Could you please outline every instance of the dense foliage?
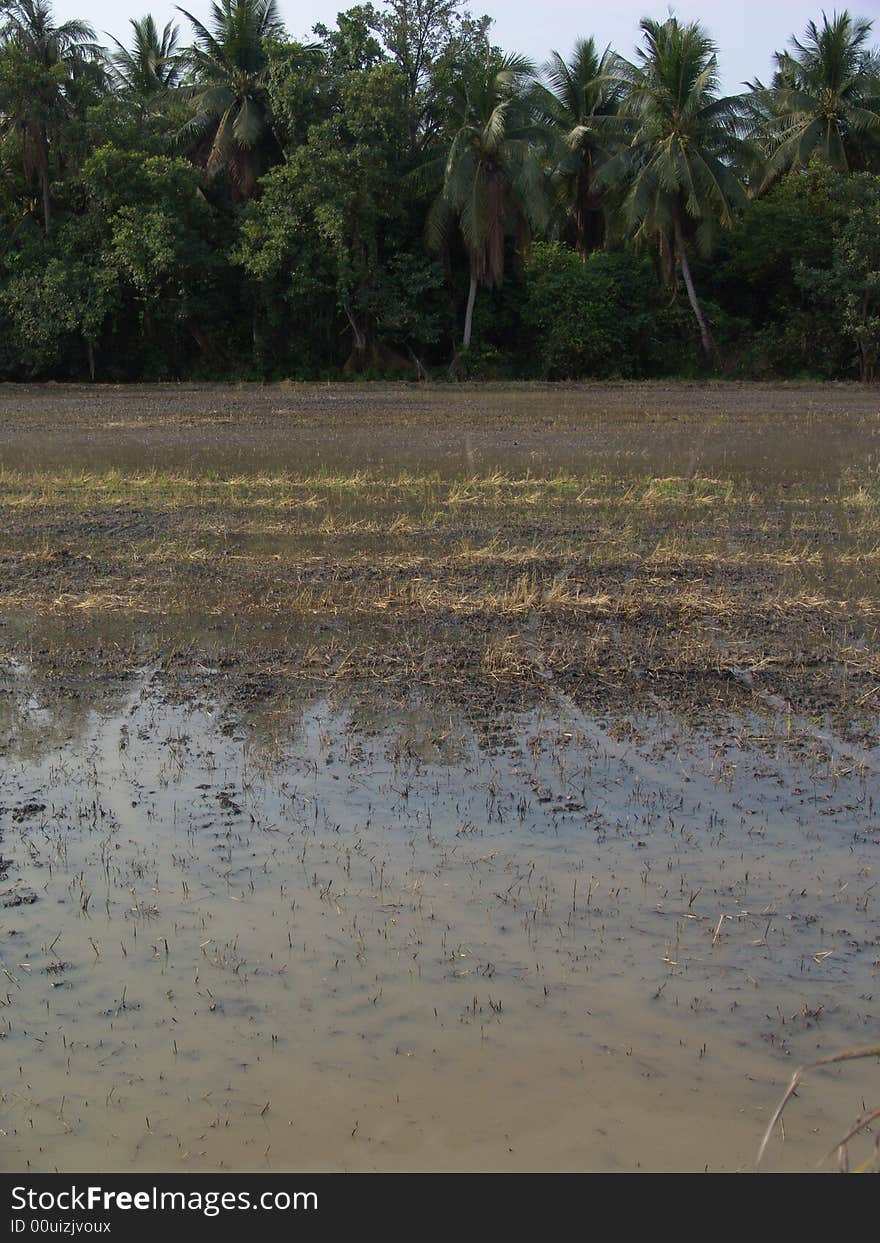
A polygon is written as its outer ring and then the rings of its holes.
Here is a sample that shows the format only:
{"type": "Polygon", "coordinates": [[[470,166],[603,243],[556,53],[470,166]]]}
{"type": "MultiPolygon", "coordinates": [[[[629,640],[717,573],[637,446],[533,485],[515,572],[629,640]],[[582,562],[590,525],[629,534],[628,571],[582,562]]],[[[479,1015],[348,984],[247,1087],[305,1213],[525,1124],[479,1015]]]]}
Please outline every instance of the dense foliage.
{"type": "Polygon", "coordinates": [[[673,374],[877,379],[880,368],[880,55],[871,42],[871,23],[845,13],[823,16],[776,56],[774,77],[730,98],[720,94],[717,49],[700,24],[645,19],[632,62],[585,37],[541,68],[492,44],[490,19],[471,15],[463,0],[399,0],[355,5],[306,44],[289,40],[273,0],[215,0],[207,14],[181,9],[181,24],[159,29],[150,15],[132,21],[129,43],[102,47],[88,22],[56,20],[49,0],[0,0],[0,379],[85,379],[492,376],[555,379],[673,374]]]}

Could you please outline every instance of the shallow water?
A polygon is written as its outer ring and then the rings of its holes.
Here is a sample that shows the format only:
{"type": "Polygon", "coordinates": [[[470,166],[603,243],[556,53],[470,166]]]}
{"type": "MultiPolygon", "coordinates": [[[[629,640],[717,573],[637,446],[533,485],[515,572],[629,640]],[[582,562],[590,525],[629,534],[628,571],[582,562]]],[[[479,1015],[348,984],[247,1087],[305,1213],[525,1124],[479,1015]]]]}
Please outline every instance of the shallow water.
{"type": "Polygon", "coordinates": [[[870,386],[851,385],[627,384],[513,384],[479,385],[362,384],[77,386],[0,385],[0,463],[12,470],[211,470],[221,477],[263,472],[437,471],[445,475],[503,471],[611,473],[617,476],[717,474],[759,482],[832,481],[851,463],[870,471],[880,462],[880,422],[877,399],[870,386]]]}
{"type": "MultiPolygon", "coordinates": [[[[750,1168],[766,1123],[796,1065],[877,1039],[877,862],[880,843],[876,678],[878,409],[875,392],[860,386],[558,386],[0,387],[1,583],[8,603],[0,612],[0,1104],[6,1169],[730,1170],[750,1168]],[[91,492],[67,472],[149,471],[192,474],[194,489],[112,482],[91,492]],[[565,606],[535,593],[570,578],[565,606]],[[520,480],[493,495],[492,471],[520,480]],[[214,486],[227,475],[240,481],[228,498],[214,486]],[[301,494],[289,495],[281,471],[299,477],[301,494]]],[[[877,1065],[861,1062],[809,1076],[767,1153],[770,1168],[809,1169],[877,1095],[877,1065]]]]}
{"type": "MultiPolygon", "coordinates": [[[[2,1010],[4,1165],[18,1169],[353,1169],[570,1170],[748,1168],[771,1111],[797,1063],[876,1039],[878,947],[874,900],[880,833],[876,755],[841,745],[811,722],[757,718],[702,732],[660,712],[655,720],[591,720],[559,696],[537,711],[463,724],[417,699],[387,707],[291,700],[233,711],[219,694],[171,705],[157,670],[66,704],[53,699],[25,663],[4,675],[0,793],[2,840],[2,1010]]],[[[859,1063],[814,1077],[787,1111],[785,1143],[772,1142],[770,1168],[804,1168],[819,1159],[876,1091],[876,1067],[859,1063]]]]}

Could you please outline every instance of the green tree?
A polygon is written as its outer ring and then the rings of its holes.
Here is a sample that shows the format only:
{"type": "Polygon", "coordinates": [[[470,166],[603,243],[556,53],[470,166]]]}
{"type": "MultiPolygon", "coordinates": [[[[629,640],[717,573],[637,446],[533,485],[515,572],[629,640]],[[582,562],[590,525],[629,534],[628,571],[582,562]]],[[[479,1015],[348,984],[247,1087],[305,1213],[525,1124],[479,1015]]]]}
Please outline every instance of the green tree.
{"type": "Polygon", "coordinates": [[[100,55],[93,29],[87,23],[75,20],[57,24],[48,0],[13,0],[0,13],[0,37],[3,44],[0,65],[0,132],[15,132],[20,140],[26,178],[38,182],[44,229],[48,233],[51,221],[50,185],[54,150],[58,151],[70,114],[76,79],[88,61],[96,61],[100,55]]]}
{"type": "Polygon", "coordinates": [[[170,21],[160,34],[152,16],[148,14],[140,19],[130,19],[133,35],[129,49],[110,35],[117,49],[108,55],[112,77],[117,88],[146,102],[179,85],[184,67],[178,53],[178,28],[170,21]]]}
{"type": "Polygon", "coordinates": [[[756,377],[809,375],[825,378],[846,374],[851,347],[842,332],[839,316],[798,279],[802,265],[818,270],[831,266],[831,239],[847,207],[839,186],[848,179],[830,171],[827,165],[816,160],[805,173],[782,178],[765,193],[750,200],[731,229],[722,234],[710,268],[703,269],[709,295],[742,325],[738,345],[743,374],[756,377]]]}
{"type": "Polygon", "coordinates": [[[420,173],[422,181],[439,172],[443,186],[428,216],[427,237],[429,247],[438,251],[446,241],[450,222],[457,222],[469,257],[470,279],[462,342],[465,352],[471,343],[474,307],[478,284],[499,287],[504,277],[506,236],[513,230],[521,244],[527,243],[532,232],[543,229],[548,216],[542,164],[524,97],[526,87],[534,75],[534,67],[525,58],[494,53],[467,67],[454,87],[453,99],[454,128],[445,158],[425,166],[420,173]]]}
{"type": "Polygon", "coordinates": [[[266,85],[274,132],[283,151],[288,152],[307,141],[309,128],[326,119],[338,106],[337,93],[342,79],[331,72],[329,59],[324,45],[269,41],[266,45],[268,59],[266,85]]]}
{"type": "Polygon", "coordinates": [[[411,153],[423,152],[434,140],[443,126],[444,104],[452,79],[465,60],[475,60],[489,53],[488,31],[492,21],[487,17],[472,17],[463,0],[386,0],[384,12],[375,15],[374,26],[404,76],[411,153]]]}
{"type": "Polygon", "coordinates": [[[199,190],[200,173],[187,161],[104,146],[93,153],[59,195],[58,219],[48,238],[31,229],[2,258],[6,278],[0,289],[0,303],[19,365],[27,373],[78,377],[87,363],[89,373],[120,376],[180,374],[195,351],[210,349],[210,324],[217,319],[219,299],[226,297],[226,308],[232,305],[224,280],[225,258],[210,207],[199,190]]]}
{"type": "Polygon", "coordinates": [[[880,80],[876,53],[867,46],[873,24],[867,19],[855,19],[846,11],[829,19],[824,13],[821,27],[810,21],[802,41],[792,37],[792,52],[776,53],[776,70],[769,90],[756,80],[751,86],[755,131],[766,145],[768,156],[764,188],[785,172],[806,168],[814,158],[820,158],[837,171],[872,168],[880,158],[880,80]]]}
{"type": "Polygon", "coordinates": [[[625,252],[596,252],[585,260],[574,250],[559,242],[536,244],[526,266],[522,317],[531,338],[531,352],[539,375],[549,379],[574,379],[586,376],[632,375],[640,373],[640,338],[652,313],[657,286],[647,259],[625,252]]]}
{"type": "Polygon", "coordinates": [[[268,59],[265,42],[284,33],[275,0],[214,0],[210,29],[186,10],[179,8],[193,26],[194,44],[185,51],[196,81],[193,100],[194,114],[184,128],[183,137],[193,141],[203,153],[208,179],[224,172],[232,201],[249,200],[266,162],[267,149],[273,142],[267,84],[268,59]]]}
{"type": "Polygon", "coordinates": [[[95,151],[84,166],[79,181],[89,214],[98,224],[102,240],[102,260],[113,273],[131,311],[137,316],[137,331],[155,348],[168,347],[168,334],[181,329],[198,341],[206,296],[225,261],[213,227],[212,212],[198,186],[198,173],[185,160],[102,147],[95,151]]]}
{"type": "Polygon", "coordinates": [[[566,215],[573,221],[575,246],[582,259],[603,245],[605,234],[605,213],[602,198],[596,186],[596,171],[614,148],[616,133],[614,124],[622,93],[621,83],[615,72],[617,56],[609,47],[599,54],[594,39],[579,39],[568,62],[556,51],[542,70],[550,88],[543,85],[536,87],[534,101],[538,114],[558,141],[557,182],[566,215]]]}
{"type": "Polygon", "coordinates": [[[694,284],[688,252],[691,241],[704,256],[711,253],[719,228],[732,225],[736,208],[747,203],[746,192],[734,169],[747,153],[739,137],[739,101],[718,96],[717,48],[699,23],[681,24],[673,16],[662,23],[645,18],[641,24],[644,40],[637,65],[622,60],[618,68],[627,89],[622,108],[632,127],[630,141],[598,171],[599,185],[622,187],[624,220],[636,240],[658,243],[662,256],[678,263],[706,355],[714,353],[713,337],[694,284]]]}
{"type": "Polygon", "coordinates": [[[880,354],[880,178],[866,173],[844,179],[837,191],[844,203],[844,209],[833,230],[830,267],[813,268],[801,263],[798,275],[799,283],[829,306],[849,341],[858,351],[860,378],[867,383],[876,379],[880,354]]]}
{"type": "Polygon", "coordinates": [[[359,371],[369,367],[412,366],[412,353],[432,343],[438,330],[431,303],[443,277],[437,268],[419,256],[404,253],[404,246],[413,240],[406,222],[412,211],[400,170],[407,139],[404,79],[395,63],[381,61],[366,69],[345,74],[340,87],[339,111],[309,128],[307,141],[289,151],[285,163],[270,171],[262,181],[262,193],[243,221],[235,259],[248,276],[255,292],[260,329],[254,334],[258,347],[266,330],[271,335],[271,354],[276,360],[289,351],[290,366],[311,372],[329,364],[359,371]],[[350,341],[347,356],[338,356],[340,342],[350,341]],[[406,351],[395,361],[390,350],[406,351]]]}
{"type": "Polygon", "coordinates": [[[275,129],[284,148],[289,151],[307,141],[310,127],[345,111],[345,87],[349,78],[384,63],[388,59],[376,34],[378,14],[371,4],[362,4],[338,14],[335,29],[319,23],[312,28],[319,42],[307,44],[292,42],[273,42],[268,45],[269,65],[267,84],[275,129]]]}
{"type": "Polygon", "coordinates": [[[119,306],[118,290],[112,273],[100,262],[99,238],[90,221],[65,221],[53,231],[51,244],[45,237],[30,240],[17,250],[8,264],[7,278],[0,294],[0,303],[18,368],[27,377],[54,372],[70,364],[67,374],[78,374],[85,361],[94,377],[96,347],[109,314],[119,306]]]}
{"type": "Polygon", "coordinates": [[[313,31],[320,41],[320,46],[325,55],[328,75],[331,79],[352,71],[359,72],[370,68],[387,58],[381,42],[377,36],[381,22],[380,15],[371,3],[357,5],[337,14],[335,30],[321,23],[314,25],[313,31]]]}

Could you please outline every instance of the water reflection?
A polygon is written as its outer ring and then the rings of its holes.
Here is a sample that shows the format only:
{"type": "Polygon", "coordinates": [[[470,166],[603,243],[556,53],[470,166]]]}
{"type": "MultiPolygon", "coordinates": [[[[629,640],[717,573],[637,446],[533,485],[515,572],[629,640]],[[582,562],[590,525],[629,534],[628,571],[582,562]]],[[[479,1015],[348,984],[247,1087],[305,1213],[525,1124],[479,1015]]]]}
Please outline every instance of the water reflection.
{"type": "MultiPolygon", "coordinates": [[[[167,702],[161,670],[84,698],[74,719],[48,699],[33,669],[12,670],[18,712],[0,781],[0,826],[8,869],[2,888],[3,961],[10,983],[0,1021],[6,1052],[27,1070],[2,1088],[10,1164],[41,1169],[396,1168],[536,1169],[735,1168],[749,1164],[768,1111],[795,1061],[868,1038],[877,952],[870,899],[879,841],[870,809],[879,792],[875,758],[822,736],[809,722],[742,719],[696,731],[673,716],[592,719],[563,699],[477,727],[415,692],[402,704],[310,697],[228,702],[219,694],[167,702]],[[54,745],[31,745],[42,728],[54,745]]],[[[787,1122],[788,1142],[771,1160],[802,1168],[857,1110],[874,1077],[869,1068],[817,1085],[787,1122]]]]}

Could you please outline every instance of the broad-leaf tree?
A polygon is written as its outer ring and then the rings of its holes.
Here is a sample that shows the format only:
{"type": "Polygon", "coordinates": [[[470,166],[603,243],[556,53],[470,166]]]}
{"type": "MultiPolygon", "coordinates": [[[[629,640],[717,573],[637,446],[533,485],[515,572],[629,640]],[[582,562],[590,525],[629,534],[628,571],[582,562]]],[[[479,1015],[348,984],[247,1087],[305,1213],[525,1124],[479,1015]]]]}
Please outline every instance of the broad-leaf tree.
{"type": "Polygon", "coordinates": [[[880,178],[863,174],[839,180],[836,190],[843,209],[832,230],[830,265],[816,268],[801,263],[797,276],[802,287],[826,305],[848,340],[858,351],[860,378],[867,383],[875,381],[880,363],[880,178]]]}
{"type": "Polygon", "coordinates": [[[428,147],[442,127],[444,96],[448,94],[449,82],[464,61],[487,53],[490,18],[475,18],[470,14],[463,0],[386,0],[384,11],[375,17],[374,27],[381,36],[386,48],[404,75],[411,152],[416,153],[428,147]]]}
{"type": "Polygon", "coordinates": [[[404,79],[397,66],[386,61],[347,75],[337,114],[309,128],[308,140],[263,179],[263,193],[242,218],[239,244],[233,256],[248,277],[255,291],[255,354],[302,365],[311,361],[302,338],[318,339],[330,355],[350,341],[347,356],[339,356],[345,370],[421,368],[416,354],[440,335],[436,306],[443,279],[441,270],[422,256],[403,253],[408,238],[406,184],[401,185],[400,159],[407,142],[404,79]]]}

